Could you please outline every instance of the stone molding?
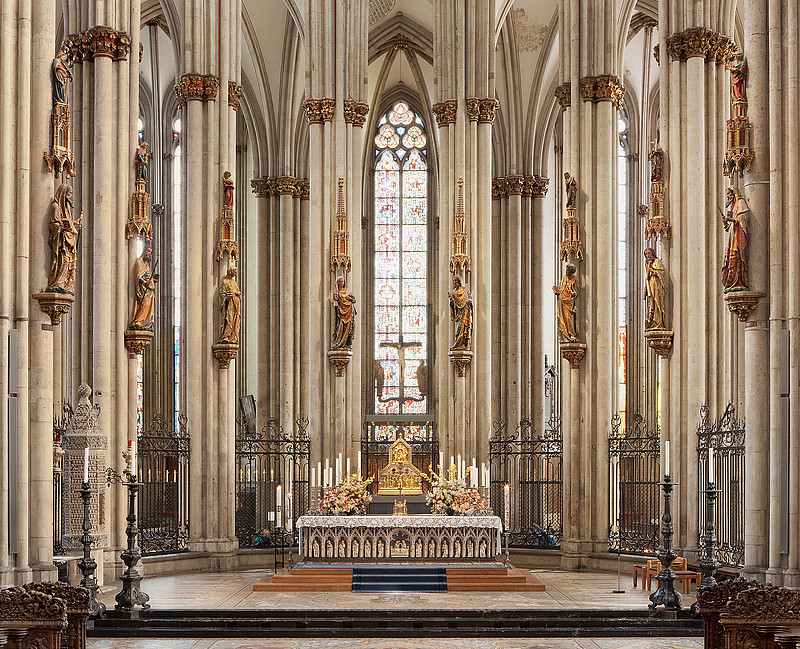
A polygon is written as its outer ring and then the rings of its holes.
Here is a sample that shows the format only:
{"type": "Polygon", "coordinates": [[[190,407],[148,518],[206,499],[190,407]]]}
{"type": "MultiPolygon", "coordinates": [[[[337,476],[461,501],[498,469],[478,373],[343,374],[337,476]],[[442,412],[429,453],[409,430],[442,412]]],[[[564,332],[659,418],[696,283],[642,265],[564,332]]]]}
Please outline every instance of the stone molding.
{"type": "Polygon", "coordinates": [[[335,105],[335,99],[331,98],[327,98],[315,99],[311,98],[304,101],[302,105],[306,115],[307,121],[311,124],[315,124],[332,121],[335,105]]]}
{"type": "Polygon", "coordinates": [[[243,86],[237,84],[233,81],[228,81],[228,105],[235,110],[239,110],[238,109],[243,93],[243,86]]]}
{"type": "Polygon", "coordinates": [[[493,123],[495,117],[498,110],[499,110],[500,104],[499,100],[491,98],[481,100],[480,104],[478,122],[481,123],[493,123]]]}
{"type": "Polygon", "coordinates": [[[584,77],[580,80],[581,88],[581,95],[584,102],[589,101],[596,103],[607,101],[612,102],[617,108],[621,107],[625,91],[619,78],[615,75],[601,75],[593,77],[591,76],[584,77]]]}
{"type": "Polygon", "coordinates": [[[364,125],[369,109],[369,105],[362,102],[357,102],[351,99],[343,101],[343,109],[345,122],[350,123],[360,127],[364,125]]]}
{"type": "Polygon", "coordinates": [[[667,40],[667,47],[672,61],[684,62],[693,57],[701,57],[708,61],[712,61],[718,64],[726,64],[735,59],[739,53],[739,49],[730,37],[703,27],[693,27],[671,35],[667,40]]]}
{"type": "Polygon", "coordinates": [[[437,103],[432,106],[432,111],[436,117],[437,125],[441,127],[455,122],[457,111],[457,100],[452,99],[437,103]]]}
{"type": "Polygon", "coordinates": [[[213,75],[203,75],[196,73],[187,73],[182,75],[178,83],[175,84],[175,89],[178,100],[179,107],[185,106],[188,101],[215,101],[219,90],[219,79],[213,75]]]}
{"type": "Polygon", "coordinates": [[[95,26],[83,32],[69,35],[65,42],[65,48],[68,52],[70,60],[74,63],[80,63],[84,61],[92,61],[96,58],[109,58],[117,62],[126,60],[130,51],[131,39],[127,32],[115,30],[107,26],[95,26]]]}
{"type": "Polygon", "coordinates": [[[571,106],[571,84],[568,82],[557,87],[554,92],[556,98],[562,109],[565,110],[571,106]]]}

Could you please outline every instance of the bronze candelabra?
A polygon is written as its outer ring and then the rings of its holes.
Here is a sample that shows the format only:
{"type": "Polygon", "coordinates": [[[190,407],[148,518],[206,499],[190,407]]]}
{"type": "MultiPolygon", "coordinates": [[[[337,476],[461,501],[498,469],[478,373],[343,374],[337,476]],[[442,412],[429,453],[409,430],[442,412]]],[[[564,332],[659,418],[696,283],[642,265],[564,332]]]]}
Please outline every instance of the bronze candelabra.
{"type": "Polygon", "coordinates": [[[90,516],[90,508],[91,496],[97,492],[90,489],[90,482],[82,482],[82,488],[77,491],[83,502],[83,534],[81,538],[83,549],[83,557],[76,563],[83,575],[80,585],[88,589],[90,593],[91,610],[90,617],[96,618],[102,615],[106,609],[105,605],[97,599],[98,584],[94,574],[98,565],[91,555],[91,547],[95,540],[90,533],[92,528],[90,516]]]}
{"type": "Polygon", "coordinates": [[[674,532],[670,507],[671,493],[673,488],[678,483],[673,483],[669,475],[665,475],[663,481],[660,485],[664,493],[664,512],[662,518],[662,525],[663,547],[658,557],[661,563],[661,570],[657,576],[658,589],[650,595],[650,601],[649,608],[654,612],[657,606],[664,606],[662,613],[672,616],[676,615],[678,611],[682,609],[681,596],[675,589],[674,583],[677,578],[671,566],[677,556],[672,549],[672,539],[674,532]]]}

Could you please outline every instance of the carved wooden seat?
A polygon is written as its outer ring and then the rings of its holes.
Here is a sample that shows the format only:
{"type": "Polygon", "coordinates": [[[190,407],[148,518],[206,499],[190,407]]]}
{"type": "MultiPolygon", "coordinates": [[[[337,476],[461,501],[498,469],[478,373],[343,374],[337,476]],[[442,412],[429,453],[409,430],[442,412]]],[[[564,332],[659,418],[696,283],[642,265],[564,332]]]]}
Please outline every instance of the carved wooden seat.
{"type": "Polygon", "coordinates": [[[27,649],[31,647],[38,649],[61,649],[62,633],[67,629],[67,609],[64,600],[44,593],[29,590],[24,587],[14,587],[0,590],[0,633],[7,635],[7,649],[27,649]]]}
{"type": "Polygon", "coordinates": [[[22,587],[33,592],[40,592],[63,600],[66,606],[67,618],[67,630],[62,634],[61,649],[86,649],[86,630],[88,618],[91,611],[90,591],[82,587],[75,587],[59,582],[43,582],[41,583],[29,583],[22,587]]]}

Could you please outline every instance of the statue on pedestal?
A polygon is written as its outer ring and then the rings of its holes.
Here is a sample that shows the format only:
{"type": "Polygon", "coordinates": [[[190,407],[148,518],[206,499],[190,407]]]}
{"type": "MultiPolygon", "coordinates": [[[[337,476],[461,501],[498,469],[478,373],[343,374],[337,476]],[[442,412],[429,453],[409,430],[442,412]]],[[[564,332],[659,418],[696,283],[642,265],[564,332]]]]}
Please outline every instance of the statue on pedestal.
{"type": "Polygon", "coordinates": [[[472,327],[473,303],[471,297],[468,292],[463,286],[460,276],[454,274],[453,279],[453,290],[448,293],[451,318],[452,321],[456,322],[456,329],[454,341],[450,349],[453,350],[470,350],[472,327]]]}
{"type": "Polygon", "coordinates": [[[355,331],[355,317],[356,313],[355,305],[356,299],[352,294],[347,291],[345,284],[345,277],[339,276],[336,282],[336,289],[333,294],[331,300],[334,307],[334,327],[332,339],[331,349],[352,349],[352,343],[355,331]]]}
{"type": "Polygon", "coordinates": [[[577,183],[574,177],[572,177],[567,171],[564,175],[565,181],[566,205],[567,209],[576,207],[577,195],[577,183]]]}
{"type": "Polygon", "coordinates": [[[661,260],[656,257],[654,248],[646,248],[644,252],[645,262],[645,284],[644,297],[647,302],[647,310],[645,318],[645,329],[667,329],[666,323],[665,300],[666,296],[665,275],[665,269],[661,260]]]}
{"type": "Polygon", "coordinates": [[[67,82],[73,79],[73,76],[69,66],[67,53],[62,45],[52,64],[52,96],[53,104],[67,104],[66,97],[66,88],[67,82]]]}
{"type": "Polygon", "coordinates": [[[747,100],[746,91],[746,83],[748,70],[746,61],[742,58],[731,70],[731,96],[734,101],[740,100],[745,101],[747,100]]]}
{"type": "Polygon", "coordinates": [[[232,265],[228,267],[226,276],[222,281],[220,290],[222,319],[219,341],[224,342],[235,343],[239,343],[240,327],[241,303],[241,292],[235,279],[237,270],[235,266],[232,265]]]}
{"type": "Polygon", "coordinates": [[[154,326],[155,287],[159,279],[159,275],[154,273],[150,265],[152,254],[152,246],[147,246],[142,254],[136,261],[134,267],[134,304],[133,313],[128,329],[138,329],[153,330],[154,326]]]}
{"type": "Polygon", "coordinates": [[[151,154],[147,150],[149,146],[147,142],[142,140],[139,144],[136,151],[134,164],[135,164],[136,181],[142,181],[147,182],[148,178],[148,165],[151,154]]]}
{"type": "Polygon", "coordinates": [[[567,264],[565,276],[561,280],[558,286],[553,286],[553,291],[557,298],[557,327],[559,343],[575,342],[579,341],[577,329],[577,311],[576,302],[578,294],[576,268],[573,264],[567,264]]]}
{"type": "Polygon", "coordinates": [[[748,231],[749,207],[737,188],[730,185],[726,190],[726,210],[722,218],[724,229],[728,233],[722,272],[722,282],[725,292],[749,289],[749,284],[747,267],[748,253],[748,231]]]}
{"type": "Polygon", "coordinates": [[[52,253],[52,262],[46,292],[57,292],[72,293],[75,279],[77,250],[76,246],[82,218],[73,221],[72,216],[73,207],[72,198],[73,191],[71,185],[61,184],[57,189],[49,210],[49,243],[52,253]]]}

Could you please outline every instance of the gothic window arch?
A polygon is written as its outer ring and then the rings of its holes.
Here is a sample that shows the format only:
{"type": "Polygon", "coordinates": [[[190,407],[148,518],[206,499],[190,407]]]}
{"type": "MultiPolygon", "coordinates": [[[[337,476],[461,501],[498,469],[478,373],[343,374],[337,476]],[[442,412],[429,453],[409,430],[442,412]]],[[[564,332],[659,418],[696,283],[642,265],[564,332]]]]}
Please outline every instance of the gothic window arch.
{"type": "Polygon", "coordinates": [[[374,195],[371,246],[372,319],[371,354],[376,388],[373,394],[373,413],[384,415],[419,415],[428,413],[427,385],[429,338],[429,259],[430,247],[428,134],[422,118],[406,101],[396,101],[379,119],[373,139],[372,187],[374,195]]]}

